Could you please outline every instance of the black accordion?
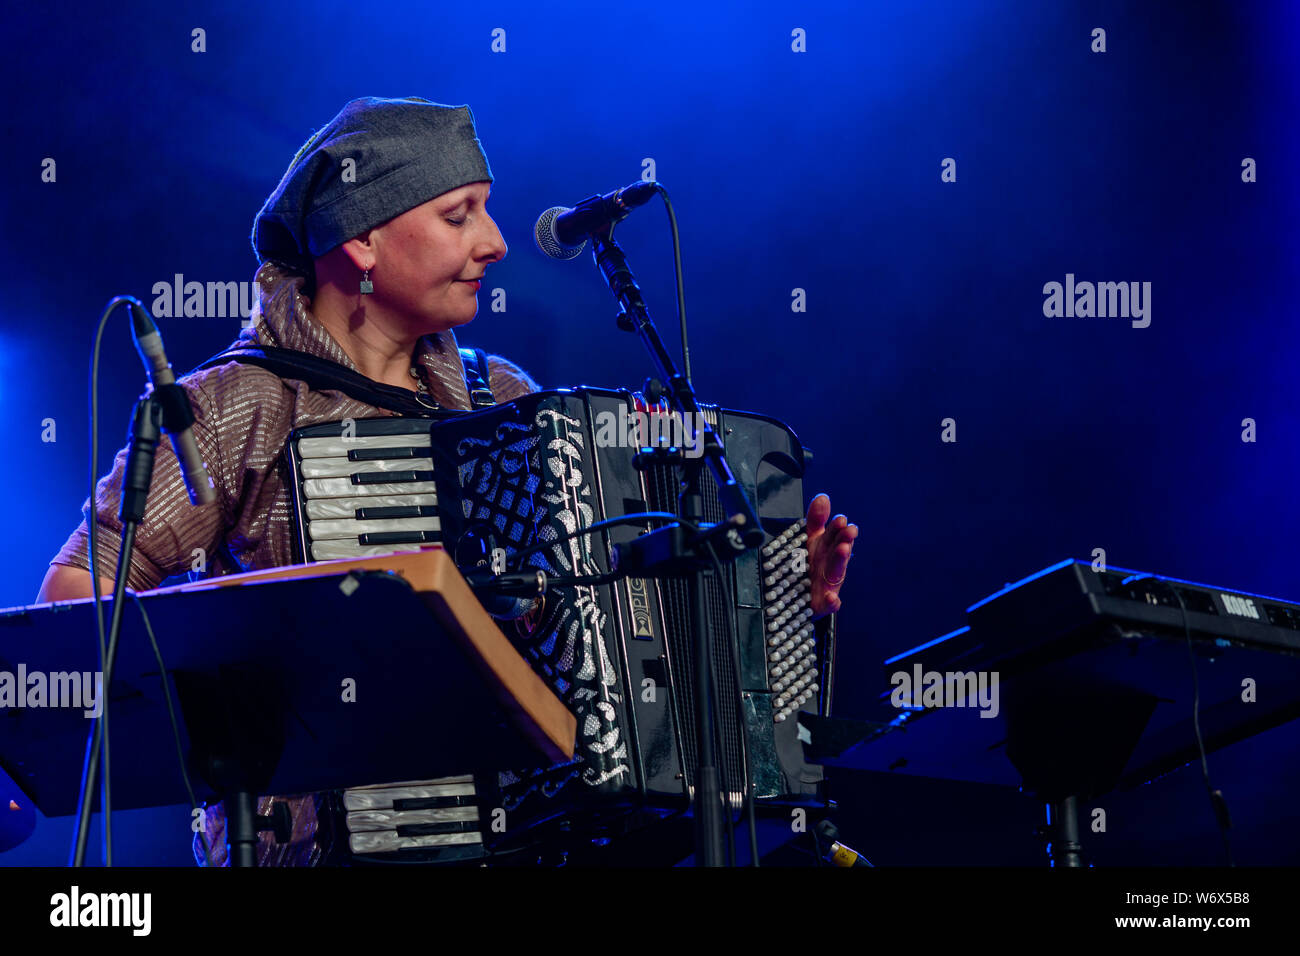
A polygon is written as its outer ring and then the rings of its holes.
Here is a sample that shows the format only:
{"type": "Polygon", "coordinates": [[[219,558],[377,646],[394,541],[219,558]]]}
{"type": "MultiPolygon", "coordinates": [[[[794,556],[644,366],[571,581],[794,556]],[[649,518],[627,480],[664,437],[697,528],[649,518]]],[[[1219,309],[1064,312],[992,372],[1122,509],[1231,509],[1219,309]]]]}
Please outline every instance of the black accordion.
{"type": "MultiPolygon", "coordinates": [[[[609,573],[614,546],[634,539],[657,524],[615,526],[573,535],[603,519],[651,511],[677,512],[681,467],[642,448],[664,448],[682,434],[680,417],[632,392],[585,388],[541,391],[507,404],[441,418],[383,418],[317,425],[294,431],[288,448],[301,561],[368,555],[442,544],[464,572],[506,558],[512,569],[537,570],[561,579],[609,573]]],[[[687,578],[626,578],[610,584],[553,587],[522,616],[500,622],[508,638],[578,718],[576,758],[563,765],[476,773],[478,807],[504,810],[504,826],[490,826],[485,812],[479,831],[486,847],[510,848],[552,826],[595,839],[687,808],[697,765],[691,620],[687,578]]],[[[767,533],[766,543],[708,575],[706,596],[716,697],[717,757],[724,796],[736,808],[751,791],[757,807],[824,806],[822,768],[804,762],[797,712],[829,715],[834,630],[811,621],[802,478],[809,457],[788,426],[764,416],[706,406],[702,411],[724,443],[730,464],[767,533]]],[[[706,523],[724,521],[713,477],[706,469],[701,479],[706,523]]]]}

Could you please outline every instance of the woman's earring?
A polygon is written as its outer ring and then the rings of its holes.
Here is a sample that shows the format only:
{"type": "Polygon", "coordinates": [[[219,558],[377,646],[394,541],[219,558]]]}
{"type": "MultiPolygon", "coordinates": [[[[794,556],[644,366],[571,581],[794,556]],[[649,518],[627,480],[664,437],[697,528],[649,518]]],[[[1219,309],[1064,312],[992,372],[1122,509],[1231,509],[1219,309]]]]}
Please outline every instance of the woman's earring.
{"type": "Polygon", "coordinates": [[[364,271],[363,279],[360,282],[360,294],[369,294],[373,293],[373,284],[369,277],[370,270],[368,269],[364,271]]]}

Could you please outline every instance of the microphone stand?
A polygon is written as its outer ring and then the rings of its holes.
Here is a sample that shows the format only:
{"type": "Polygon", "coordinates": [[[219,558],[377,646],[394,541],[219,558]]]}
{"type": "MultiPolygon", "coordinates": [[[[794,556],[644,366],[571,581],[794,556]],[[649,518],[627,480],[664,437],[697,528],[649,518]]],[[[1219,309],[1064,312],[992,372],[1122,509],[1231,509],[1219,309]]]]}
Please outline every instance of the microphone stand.
{"type": "Polygon", "coordinates": [[[760,545],[765,536],[756,514],[726,460],[724,448],[712,426],[703,418],[691,383],[677,368],[655,326],[621,248],[612,240],[613,223],[592,236],[594,257],[622,309],[618,317],[619,328],[638,334],[659,371],[672,407],[681,414],[686,428],[699,428],[695,438],[703,448],[699,459],[682,463],[684,484],[680,507],[682,519],[690,524],[657,529],[615,549],[615,564],[619,574],[642,576],[688,575],[695,645],[695,673],[696,733],[698,762],[694,793],[696,864],[704,866],[724,866],[722,810],[711,703],[711,659],[706,598],[708,550],[715,550],[719,561],[731,561],[746,550],[760,545]],[[703,502],[700,484],[703,465],[712,473],[727,519],[708,529],[702,528],[703,502]]]}
{"type": "MultiPolygon", "coordinates": [[[[164,427],[173,435],[190,426],[194,420],[188,397],[181,386],[173,384],[147,390],[135,404],[129,438],[129,451],[123,476],[119,516],[123,529],[113,588],[111,619],[103,662],[102,695],[102,712],[93,722],[89,732],[87,760],[83,768],[82,789],[73,865],[83,867],[89,832],[91,810],[97,785],[101,746],[107,736],[111,680],[125,603],[123,599],[137,527],[143,521],[161,432],[164,427]]],[[[105,800],[101,809],[106,818],[112,809],[105,800]]]]}

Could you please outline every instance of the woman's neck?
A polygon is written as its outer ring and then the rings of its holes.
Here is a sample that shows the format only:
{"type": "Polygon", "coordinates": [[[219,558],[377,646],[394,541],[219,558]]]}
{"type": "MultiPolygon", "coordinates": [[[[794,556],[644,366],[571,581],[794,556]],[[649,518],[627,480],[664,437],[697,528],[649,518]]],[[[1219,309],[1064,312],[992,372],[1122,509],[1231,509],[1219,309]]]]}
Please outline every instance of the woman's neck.
{"type": "Polygon", "coordinates": [[[355,296],[342,298],[335,287],[327,286],[319,290],[318,298],[313,302],[313,316],[340,345],[361,374],[379,383],[409,389],[414,387],[415,381],[410,375],[415,347],[420,336],[411,337],[394,330],[391,323],[385,323],[373,314],[374,310],[363,306],[354,308],[355,296]]]}

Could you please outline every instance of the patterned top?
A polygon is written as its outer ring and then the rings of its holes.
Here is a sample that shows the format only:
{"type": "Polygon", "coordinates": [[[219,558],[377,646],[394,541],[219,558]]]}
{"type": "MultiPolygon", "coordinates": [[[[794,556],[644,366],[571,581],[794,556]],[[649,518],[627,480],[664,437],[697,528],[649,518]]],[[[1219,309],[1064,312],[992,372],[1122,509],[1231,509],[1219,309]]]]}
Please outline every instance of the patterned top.
{"type": "MultiPolygon", "coordinates": [[[[152,588],[171,575],[192,571],[213,575],[292,564],[294,538],[289,479],[282,455],[292,429],[325,422],[392,416],[396,413],[370,406],[334,390],[311,391],[305,384],[250,365],[233,362],[179,378],[191,398],[195,419],[193,434],[217,490],[217,500],[209,505],[191,506],[170,441],[159,442],[145,519],[138,528],[127,584],[136,591],[152,588]]],[[[343,349],[309,313],[310,302],[300,293],[305,281],[267,262],[256,274],[257,296],[250,326],[241,333],[235,345],[261,344],[299,350],[357,369],[343,349]]],[[[430,397],[442,408],[470,410],[471,405],[454,333],[448,331],[422,337],[414,355],[424,370],[430,397]]],[[[96,505],[100,577],[112,578],[122,537],[118,512],[127,448],[117,453],[111,472],[97,484],[96,505]]],[[[539,388],[522,369],[497,356],[488,357],[492,389],[498,402],[509,402],[539,388]]],[[[51,563],[89,569],[88,527],[85,519],[51,563]]],[[[91,505],[88,499],[81,510],[88,520],[91,505]]]]}

